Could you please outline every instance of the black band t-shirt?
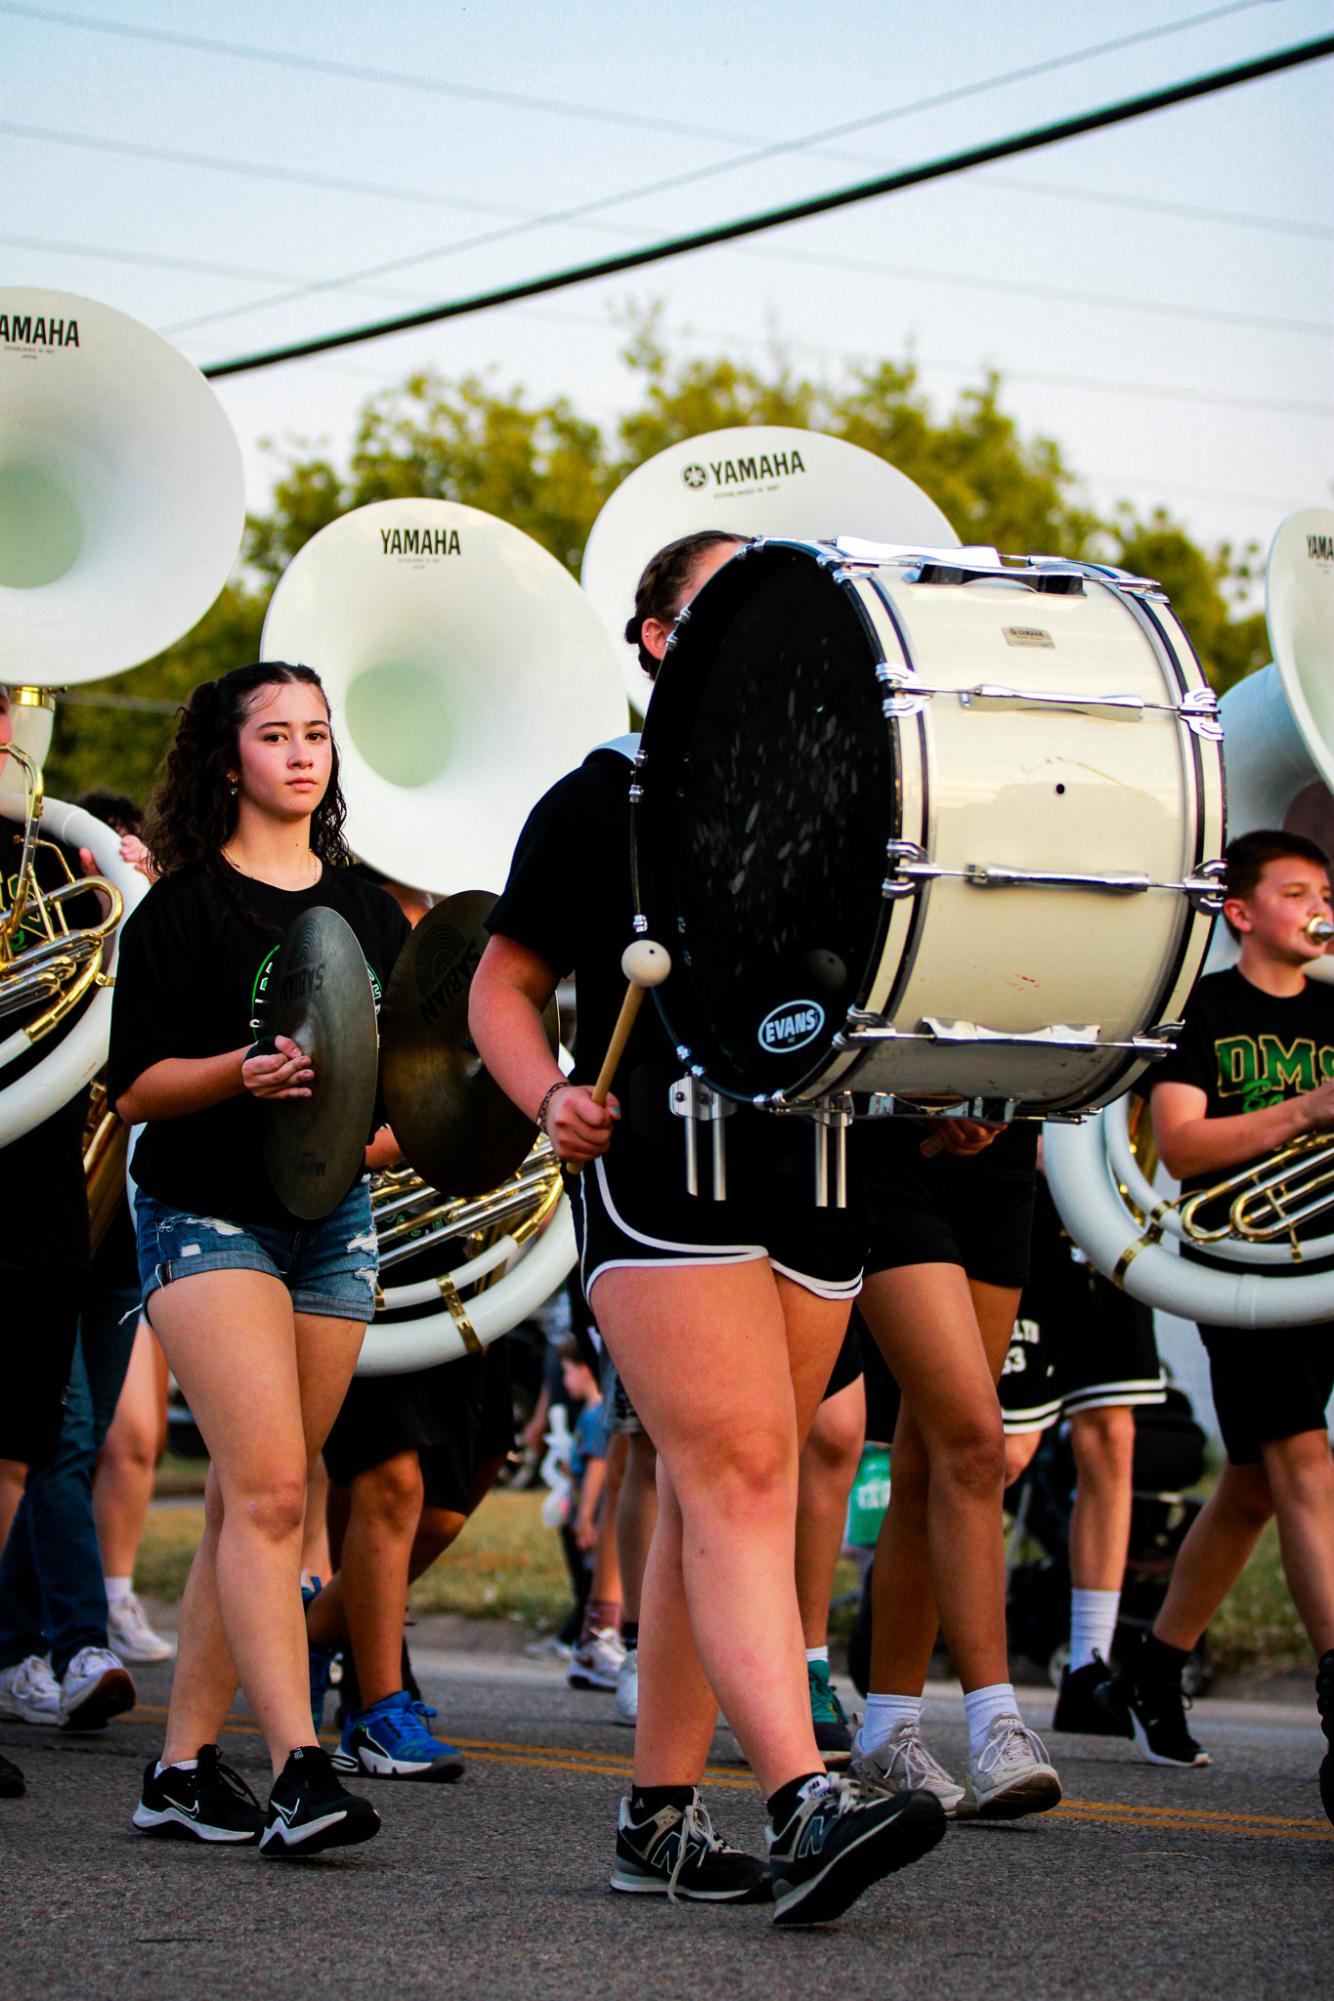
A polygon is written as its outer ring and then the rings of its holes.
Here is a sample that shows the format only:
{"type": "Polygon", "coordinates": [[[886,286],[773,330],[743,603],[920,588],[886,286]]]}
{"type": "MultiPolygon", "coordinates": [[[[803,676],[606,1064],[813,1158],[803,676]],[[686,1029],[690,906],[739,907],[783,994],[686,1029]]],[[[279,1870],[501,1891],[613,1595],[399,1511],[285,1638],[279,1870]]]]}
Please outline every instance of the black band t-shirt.
{"type": "MultiPolygon", "coordinates": [[[[201,1059],[241,1049],[272,1031],[268,1011],[281,939],[298,916],[315,907],[330,907],[347,921],[363,949],[377,1004],[410,926],[390,894],[349,870],[325,866],[320,880],[307,890],[286,890],[239,875],[220,880],[198,867],[172,873],[156,883],[123,928],[116,983],[109,1068],[109,1090],[113,1104],[141,1073],[167,1058],[201,1059]]],[[[215,1106],[147,1124],[132,1153],[131,1172],[140,1189],[175,1207],[249,1223],[291,1225],[297,1222],[281,1203],[265,1171],[260,1136],[261,1102],[243,1091],[215,1106]]]]}

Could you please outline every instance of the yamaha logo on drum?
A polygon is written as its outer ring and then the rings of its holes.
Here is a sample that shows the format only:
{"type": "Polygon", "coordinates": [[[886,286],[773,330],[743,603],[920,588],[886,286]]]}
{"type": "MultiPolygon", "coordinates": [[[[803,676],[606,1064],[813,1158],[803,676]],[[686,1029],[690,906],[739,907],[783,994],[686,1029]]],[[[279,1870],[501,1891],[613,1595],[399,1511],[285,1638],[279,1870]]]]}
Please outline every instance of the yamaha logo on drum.
{"type": "Polygon", "coordinates": [[[681,475],[684,484],[693,491],[707,486],[711,477],[714,485],[720,488],[766,484],[775,485],[780,479],[807,472],[800,450],[794,449],[711,462],[707,466],[694,462],[683,467],[681,475]]]}
{"type": "Polygon", "coordinates": [[[80,347],[78,320],[49,318],[42,316],[0,313],[0,341],[6,345],[28,348],[80,347]]]}
{"type": "Polygon", "coordinates": [[[1307,534],[1307,544],[1308,558],[1315,562],[1334,562],[1334,536],[1326,534],[1307,534]]]}
{"type": "Polygon", "coordinates": [[[416,558],[457,555],[462,553],[458,529],[434,528],[381,529],[383,553],[387,556],[416,558]]]}
{"type": "Polygon", "coordinates": [[[769,1053],[782,1054],[801,1049],[812,1042],[824,1027],[825,1015],[823,1008],[815,1001],[802,999],[786,1003],[772,1010],[759,1026],[758,1039],[761,1048],[769,1053]]]}

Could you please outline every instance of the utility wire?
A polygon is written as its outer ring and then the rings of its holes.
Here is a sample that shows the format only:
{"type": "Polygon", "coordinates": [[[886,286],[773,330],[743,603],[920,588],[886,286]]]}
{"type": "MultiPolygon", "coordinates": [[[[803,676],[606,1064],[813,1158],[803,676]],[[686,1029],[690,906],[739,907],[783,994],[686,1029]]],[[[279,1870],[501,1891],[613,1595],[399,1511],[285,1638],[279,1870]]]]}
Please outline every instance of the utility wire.
{"type": "Polygon", "coordinates": [[[940,158],[885,176],[604,259],[441,304],[417,312],[209,365],[204,374],[218,378],[493,308],[746,237],[1006,158],[1038,149],[1334,55],[1334,36],[1328,36],[1086,113],[940,158]]]}

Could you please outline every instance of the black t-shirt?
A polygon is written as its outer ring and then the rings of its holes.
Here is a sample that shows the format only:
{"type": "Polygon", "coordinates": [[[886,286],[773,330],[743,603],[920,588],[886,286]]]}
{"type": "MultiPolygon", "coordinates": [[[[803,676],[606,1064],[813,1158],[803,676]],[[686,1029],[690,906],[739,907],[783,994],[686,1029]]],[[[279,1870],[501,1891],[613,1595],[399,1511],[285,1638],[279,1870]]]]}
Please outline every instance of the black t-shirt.
{"type": "MultiPolygon", "coordinates": [[[[1309,980],[1301,994],[1284,998],[1265,993],[1234,968],[1199,981],[1185,1009],[1185,1029],[1176,1050],[1152,1070],[1150,1091],[1165,1083],[1185,1083],[1205,1092],[1207,1119],[1252,1112],[1297,1096],[1334,1077],[1334,990],[1309,980]]],[[[1255,1160],[1183,1179],[1183,1191],[1193,1191],[1240,1173],[1255,1160]]],[[[1329,1233],[1329,1217],[1316,1217],[1297,1233],[1308,1238],[1329,1233]]],[[[1209,1205],[1203,1220],[1213,1228],[1223,1221],[1222,1205],[1209,1205]]],[[[1329,1268],[1325,1260],[1296,1267],[1293,1275],[1305,1275],[1329,1268]]],[[[1219,1262],[1187,1243],[1183,1253],[1204,1262],[1219,1262]]]]}
{"type": "MultiPolygon", "coordinates": [[[[577,1015],[574,1081],[595,1083],[627,988],[620,957],[634,938],[629,787],[632,767],[624,753],[604,746],[551,788],[532,810],[519,837],[505,889],[487,918],[488,928],[533,952],[559,976],[575,973],[577,1015]]],[[[612,1085],[629,1132],[646,1145],[682,1149],[682,1124],[669,1110],[669,1089],[684,1069],[650,994],[643,1003],[612,1085]]],[[[813,1142],[807,1121],[760,1113],[741,1105],[727,1123],[728,1173],[812,1174],[813,1142]]]]}
{"type": "MultiPolygon", "coordinates": [[[[45,1121],[0,1151],[0,1267],[59,1267],[81,1271],[89,1257],[88,1215],[82,1159],[88,1097],[86,1087],[45,1121]]],[[[35,850],[34,869],[39,886],[49,891],[69,879],[52,849],[57,847],[76,880],[83,872],[78,850],[53,841],[35,850]]],[[[22,1080],[51,1055],[77,1016],[0,1073],[0,1088],[22,1092],[22,1080]]],[[[100,922],[102,900],[91,892],[63,903],[64,917],[71,930],[100,922]]],[[[22,832],[13,822],[3,821],[0,866],[6,881],[12,880],[21,852],[22,832]]],[[[0,1026],[0,1037],[16,1032],[45,1008],[44,1002],[6,1016],[0,1026]]],[[[38,942],[43,933],[29,921],[13,941],[16,952],[38,942]]]]}
{"type": "MultiPolygon", "coordinates": [[[[271,1030],[266,1007],[282,937],[298,916],[312,907],[331,907],[349,923],[363,949],[378,1001],[410,926],[389,893],[345,870],[326,867],[319,882],[304,891],[285,890],[239,875],[221,885],[200,869],[182,870],[158,881],[126,924],[121,942],[112,1025],[108,1085],[113,1103],[147,1069],[167,1058],[204,1058],[243,1048],[271,1030]]],[[[260,1102],[244,1092],[206,1110],[150,1123],[134,1148],[130,1170],[142,1190],[178,1208],[254,1223],[293,1223],[265,1173],[260,1142],[260,1102]]]]}

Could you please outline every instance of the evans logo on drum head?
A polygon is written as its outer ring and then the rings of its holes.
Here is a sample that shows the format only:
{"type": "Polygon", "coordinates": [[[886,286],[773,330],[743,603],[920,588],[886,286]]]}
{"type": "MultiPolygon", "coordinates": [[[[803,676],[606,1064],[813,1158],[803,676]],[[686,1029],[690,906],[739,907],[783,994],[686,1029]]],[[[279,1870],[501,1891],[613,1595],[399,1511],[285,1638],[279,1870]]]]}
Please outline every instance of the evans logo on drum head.
{"type": "Polygon", "coordinates": [[[770,1053],[783,1054],[803,1048],[813,1041],[824,1026],[825,1016],[823,1008],[813,1001],[802,999],[784,1004],[771,1011],[760,1025],[758,1039],[761,1048],[770,1053]]]}

